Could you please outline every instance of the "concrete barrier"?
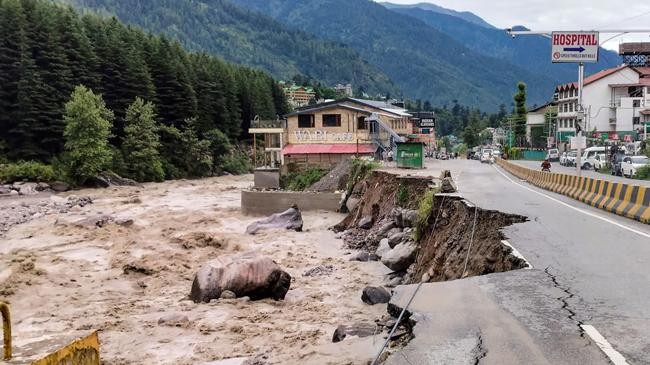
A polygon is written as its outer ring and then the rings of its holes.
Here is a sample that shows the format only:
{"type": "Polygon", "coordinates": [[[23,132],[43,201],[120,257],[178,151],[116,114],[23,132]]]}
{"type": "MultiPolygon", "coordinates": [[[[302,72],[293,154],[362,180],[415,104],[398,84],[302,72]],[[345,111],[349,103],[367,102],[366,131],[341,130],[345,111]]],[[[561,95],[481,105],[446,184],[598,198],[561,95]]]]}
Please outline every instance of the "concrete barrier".
{"type": "Polygon", "coordinates": [[[296,203],[301,211],[317,210],[337,211],[340,205],[341,193],[290,192],[268,191],[256,191],[246,190],[241,192],[241,208],[243,213],[247,215],[267,215],[284,211],[296,203]]]}
{"type": "Polygon", "coordinates": [[[502,159],[497,159],[497,164],[515,176],[541,188],[565,195],[598,208],[645,223],[650,225],[650,189],[642,186],[587,177],[533,170],[502,159]]]}

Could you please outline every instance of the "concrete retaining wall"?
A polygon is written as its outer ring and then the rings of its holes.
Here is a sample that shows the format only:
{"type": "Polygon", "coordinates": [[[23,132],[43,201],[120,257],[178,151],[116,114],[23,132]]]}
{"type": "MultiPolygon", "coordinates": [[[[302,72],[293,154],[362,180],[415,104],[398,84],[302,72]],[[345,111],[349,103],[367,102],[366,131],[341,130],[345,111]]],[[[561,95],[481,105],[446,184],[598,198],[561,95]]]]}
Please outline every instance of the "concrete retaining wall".
{"type": "Polygon", "coordinates": [[[241,196],[241,208],[243,213],[249,215],[268,215],[284,211],[296,203],[301,211],[317,210],[338,211],[341,198],[341,193],[324,193],[302,192],[253,191],[242,191],[241,196]]]}
{"type": "Polygon", "coordinates": [[[616,214],[637,220],[650,225],[650,188],[641,186],[573,175],[544,172],[527,168],[501,159],[497,159],[497,164],[519,178],[525,180],[534,185],[551,191],[565,195],[593,206],[616,214]]]}

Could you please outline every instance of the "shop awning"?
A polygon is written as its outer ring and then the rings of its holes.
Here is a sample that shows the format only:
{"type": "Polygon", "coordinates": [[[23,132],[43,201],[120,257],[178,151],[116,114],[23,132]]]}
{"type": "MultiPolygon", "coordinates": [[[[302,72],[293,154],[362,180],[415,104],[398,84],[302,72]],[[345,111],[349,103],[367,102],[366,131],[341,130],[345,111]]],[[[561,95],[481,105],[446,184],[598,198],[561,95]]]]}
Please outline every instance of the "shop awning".
{"type": "Polygon", "coordinates": [[[372,144],[301,144],[291,144],[285,146],[282,151],[283,155],[306,154],[353,154],[357,153],[364,154],[374,153],[377,149],[377,145],[372,144]]]}

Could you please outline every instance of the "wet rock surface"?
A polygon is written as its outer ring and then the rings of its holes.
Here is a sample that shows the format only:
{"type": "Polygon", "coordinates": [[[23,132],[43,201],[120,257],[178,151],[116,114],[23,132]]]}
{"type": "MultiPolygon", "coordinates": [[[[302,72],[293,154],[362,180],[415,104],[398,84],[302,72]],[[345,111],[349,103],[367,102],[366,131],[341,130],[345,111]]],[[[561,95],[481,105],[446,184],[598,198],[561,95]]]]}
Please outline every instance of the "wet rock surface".
{"type": "Polygon", "coordinates": [[[189,297],[195,302],[208,302],[212,299],[218,299],[225,290],[231,291],[238,297],[248,296],[253,300],[268,298],[279,300],[284,298],[289,289],[291,282],[291,276],[283,270],[273,260],[254,251],[238,254],[224,255],[203,265],[194,278],[189,297]]]}
{"type": "Polygon", "coordinates": [[[361,298],[364,303],[371,305],[379,304],[383,303],[387,303],[390,301],[391,295],[387,290],[381,287],[375,287],[369,286],[363,289],[361,298]]]}
{"type": "Polygon", "coordinates": [[[339,325],[336,329],[333,335],[332,342],[336,343],[344,340],[347,336],[368,337],[377,334],[379,328],[376,324],[372,323],[354,323],[347,325],[339,325]]]}
{"type": "Polygon", "coordinates": [[[389,268],[394,271],[402,271],[407,269],[414,261],[416,256],[417,248],[416,244],[412,242],[404,242],[397,245],[389,251],[382,255],[381,262],[389,268]]]}
{"type": "MultiPolygon", "coordinates": [[[[14,199],[10,197],[8,201],[3,201],[0,197],[0,238],[13,226],[47,215],[65,213],[69,212],[72,207],[82,207],[92,203],[91,197],[82,197],[72,196],[65,198],[55,196],[51,196],[36,200],[22,200],[23,198],[14,199]]],[[[32,197],[27,198],[32,199],[32,197]]]]}
{"type": "Polygon", "coordinates": [[[264,219],[255,222],[249,225],[246,229],[246,233],[253,235],[263,230],[274,229],[284,229],[298,231],[298,232],[302,231],[303,225],[302,215],[298,207],[295,205],[283,212],[274,214],[264,219]]]}

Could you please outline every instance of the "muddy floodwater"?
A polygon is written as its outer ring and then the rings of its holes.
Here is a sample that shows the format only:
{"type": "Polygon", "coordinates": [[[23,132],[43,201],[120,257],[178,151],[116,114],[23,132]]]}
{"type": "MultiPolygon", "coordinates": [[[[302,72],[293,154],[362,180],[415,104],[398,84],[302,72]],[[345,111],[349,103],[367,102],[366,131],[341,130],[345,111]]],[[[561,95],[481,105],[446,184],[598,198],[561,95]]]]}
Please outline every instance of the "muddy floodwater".
{"type": "Polygon", "coordinates": [[[99,329],[102,364],[219,364],[218,360],[247,357],[271,364],[365,364],[381,345],[384,337],[351,338],[332,344],[332,335],[337,325],[355,322],[372,322],[386,313],[386,305],[368,306],[361,301],[361,290],[368,285],[380,285],[387,270],[380,262],[350,262],[341,241],[327,228],[342,220],[342,215],[329,212],[303,212],[304,232],[271,231],[252,236],[244,234],[246,226],[257,219],[240,214],[240,190],[251,186],[252,176],[223,177],[192,181],[185,180],[131,187],[76,191],[66,195],[91,196],[94,204],[72,208],[70,212],[49,214],[11,228],[0,240],[0,298],[9,301],[12,307],[14,340],[17,347],[39,339],[81,330],[99,329]],[[222,254],[255,249],[271,257],[292,276],[291,288],[284,301],[229,299],[197,304],[187,299],[194,274],[203,263],[222,254]],[[329,275],[303,276],[304,272],[319,265],[332,265],[334,269],[329,275]],[[92,224],[93,218],[110,217],[109,223],[92,224]],[[88,218],[85,225],[77,223],[88,218]]]}

